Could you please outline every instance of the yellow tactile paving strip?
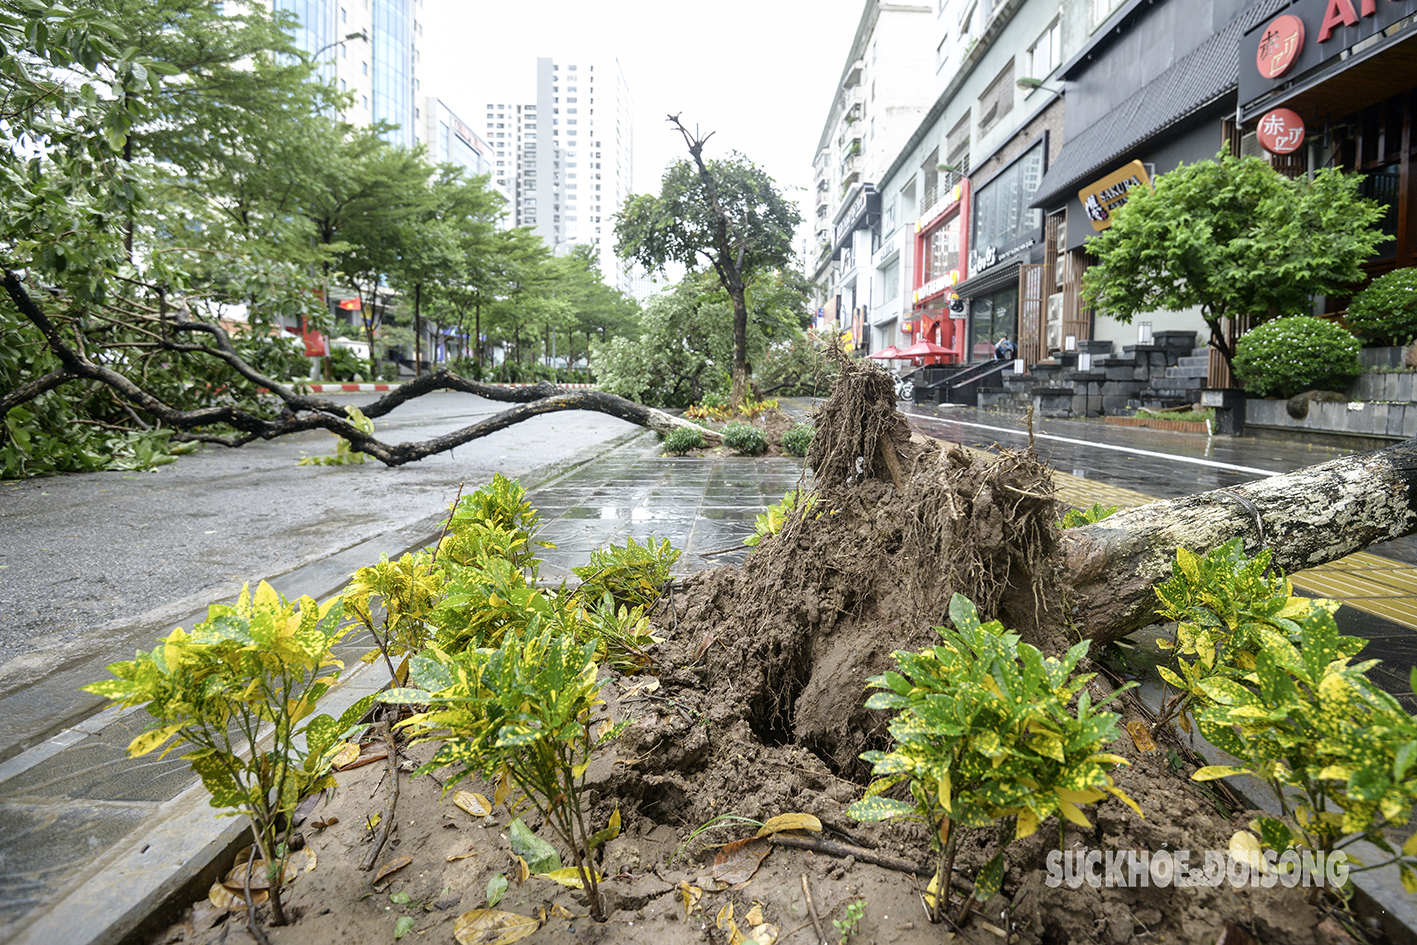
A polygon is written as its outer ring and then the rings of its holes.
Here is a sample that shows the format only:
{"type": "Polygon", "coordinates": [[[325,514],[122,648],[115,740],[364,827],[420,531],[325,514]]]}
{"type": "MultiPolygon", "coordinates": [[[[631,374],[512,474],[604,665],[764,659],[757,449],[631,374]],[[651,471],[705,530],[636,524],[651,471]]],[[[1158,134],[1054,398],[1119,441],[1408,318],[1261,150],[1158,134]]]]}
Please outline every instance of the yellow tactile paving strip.
{"type": "MultiPolygon", "coordinates": [[[[1315,595],[1334,599],[1407,628],[1417,629],[1417,569],[1403,563],[1364,552],[1358,552],[1334,562],[1291,574],[1290,579],[1295,586],[1315,595]]],[[[1054,478],[1057,497],[1072,506],[1085,509],[1096,503],[1125,509],[1157,501],[1154,496],[1055,471],[1054,478]]]]}

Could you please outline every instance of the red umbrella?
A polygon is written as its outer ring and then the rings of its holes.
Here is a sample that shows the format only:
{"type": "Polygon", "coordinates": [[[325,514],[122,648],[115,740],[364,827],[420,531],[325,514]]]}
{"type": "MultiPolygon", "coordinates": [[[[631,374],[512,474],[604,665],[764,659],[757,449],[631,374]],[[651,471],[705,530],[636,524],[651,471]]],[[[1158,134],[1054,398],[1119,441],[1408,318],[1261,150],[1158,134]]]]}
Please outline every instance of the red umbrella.
{"type": "Polygon", "coordinates": [[[869,358],[878,359],[896,359],[902,357],[899,350],[895,345],[891,345],[878,351],[868,355],[869,358]]]}
{"type": "Polygon", "coordinates": [[[952,350],[932,341],[920,341],[898,352],[898,357],[924,357],[951,354],[952,350]]]}

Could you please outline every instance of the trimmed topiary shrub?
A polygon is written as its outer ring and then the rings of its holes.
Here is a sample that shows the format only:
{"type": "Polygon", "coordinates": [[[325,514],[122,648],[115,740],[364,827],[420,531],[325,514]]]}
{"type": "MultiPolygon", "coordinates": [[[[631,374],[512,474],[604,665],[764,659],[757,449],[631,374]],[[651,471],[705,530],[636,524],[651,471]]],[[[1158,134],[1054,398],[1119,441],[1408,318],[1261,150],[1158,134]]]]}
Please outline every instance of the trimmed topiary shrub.
{"type": "Polygon", "coordinates": [[[702,449],[706,443],[700,430],[684,427],[676,427],[665,436],[663,442],[663,450],[665,454],[674,455],[682,455],[693,449],[702,449]]]}
{"type": "Polygon", "coordinates": [[[723,444],[736,452],[751,456],[762,455],[768,451],[769,446],[766,434],[760,429],[750,424],[739,421],[727,423],[722,431],[723,444]]]}
{"type": "Polygon", "coordinates": [[[1405,268],[1390,272],[1377,279],[1353,299],[1345,319],[1350,329],[1371,344],[1379,346],[1394,346],[1405,345],[1417,338],[1417,268],[1405,268]]]}
{"type": "Polygon", "coordinates": [[[1314,389],[1343,390],[1363,371],[1359,359],[1360,343],[1350,332],[1333,322],[1308,316],[1293,316],[1268,321],[1239,338],[1233,362],[1234,372],[1246,391],[1257,396],[1291,397],[1298,393],[1314,389]]]}
{"type": "Polygon", "coordinates": [[[792,455],[800,457],[806,456],[815,432],[814,427],[809,424],[796,424],[782,435],[782,448],[792,455]]]}

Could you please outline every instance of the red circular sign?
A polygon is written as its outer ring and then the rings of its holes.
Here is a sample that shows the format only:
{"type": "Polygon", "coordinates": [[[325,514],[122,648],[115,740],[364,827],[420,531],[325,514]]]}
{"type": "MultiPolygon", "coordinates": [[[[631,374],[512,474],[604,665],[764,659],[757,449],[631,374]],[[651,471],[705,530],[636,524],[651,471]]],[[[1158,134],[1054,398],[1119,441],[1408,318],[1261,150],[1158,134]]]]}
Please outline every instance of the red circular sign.
{"type": "Polygon", "coordinates": [[[1303,144],[1305,137],[1305,127],[1303,121],[1298,114],[1288,108],[1277,108],[1264,115],[1259,121],[1257,129],[1257,139],[1264,148],[1274,154],[1281,155],[1289,154],[1297,150],[1303,144]]]}
{"type": "Polygon", "coordinates": [[[1295,15],[1281,15],[1273,20],[1261,34],[1256,55],[1256,65],[1261,76],[1268,79],[1278,78],[1288,71],[1297,59],[1304,43],[1304,23],[1295,15]]]}

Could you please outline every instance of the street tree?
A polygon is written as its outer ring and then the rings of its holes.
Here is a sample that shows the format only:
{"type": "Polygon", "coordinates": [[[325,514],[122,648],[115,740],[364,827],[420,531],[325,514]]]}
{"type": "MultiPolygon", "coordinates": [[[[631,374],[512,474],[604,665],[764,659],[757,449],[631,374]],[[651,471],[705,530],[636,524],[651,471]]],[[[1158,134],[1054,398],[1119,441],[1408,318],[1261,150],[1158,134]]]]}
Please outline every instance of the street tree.
{"type": "Polygon", "coordinates": [[[1380,205],[1359,195],[1360,177],[1325,167],[1311,177],[1285,178],[1260,159],[1220,155],[1214,160],[1182,166],[1157,178],[1153,188],[1133,188],[1127,203],[1114,214],[1112,226],[1090,241],[1087,248],[1101,260],[1085,272],[1083,294],[1088,303],[1125,323],[1145,313],[1198,306],[1211,333],[1210,342],[1230,364],[1235,352],[1223,320],[1247,317],[1251,326],[1275,317],[1309,312],[1314,295],[1342,294],[1363,278],[1361,267],[1385,237],[1372,225],[1380,218],[1380,205]]]}
{"type": "Polygon", "coordinates": [[[768,174],[738,152],[722,159],[705,159],[703,152],[709,136],[689,131],[675,114],[668,119],[683,138],[693,161],[675,161],[663,174],[660,194],[632,196],[616,219],[617,255],[633,259],[651,271],[662,271],[668,262],[678,262],[693,271],[706,263],[713,269],[730,301],[733,342],[731,401],[738,405],[747,397],[749,380],[747,282],[754,273],[775,268],[789,268],[793,260],[792,235],[801,218],[794,202],[784,197],[768,174]]]}
{"type": "MultiPolygon", "coordinates": [[[[0,0],[0,46],[15,54],[0,58],[0,113],[13,145],[0,153],[0,475],[7,477],[154,463],[177,441],[202,441],[230,446],[315,428],[336,432],[370,454],[393,463],[413,461],[543,412],[585,408],[668,429],[680,421],[600,392],[565,392],[549,387],[514,392],[441,373],[366,412],[375,417],[428,390],[451,387],[518,404],[494,418],[432,443],[389,448],[358,430],[342,405],[309,396],[256,368],[240,345],[275,330],[274,315],[304,314],[315,300],[312,283],[333,278],[336,252],[351,252],[361,210],[372,213],[387,183],[371,180],[366,168],[389,153],[376,128],[359,132],[334,127],[318,174],[291,181],[324,261],[311,280],[294,260],[274,258],[247,274],[236,288],[215,286],[216,292],[247,301],[249,328],[236,338],[209,303],[215,288],[190,262],[210,255],[210,272],[242,259],[218,246],[193,246],[181,240],[203,229],[159,197],[156,157],[137,154],[131,138],[141,125],[162,120],[159,106],[170,86],[196,81],[163,62],[139,55],[120,28],[91,9],[74,10],[33,0],[0,0]]],[[[174,15],[169,28],[183,30],[188,20],[174,15]]]]}
{"type": "MultiPolygon", "coordinates": [[[[644,309],[639,336],[623,335],[596,347],[593,365],[601,388],[651,405],[683,408],[708,396],[723,396],[730,393],[736,344],[732,316],[733,304],[712,273],[700,272],[687,274],[673,289],[649,299],[644,309]]],[[[746,282],[744,296],[756,317],[749,323],[745,339],[750,363],[767,363],[773,350],[793,344],[801,335],[805,314],[805,298],[800,279],[779,270],[765,270],[756,273],[746,282]]]]}

